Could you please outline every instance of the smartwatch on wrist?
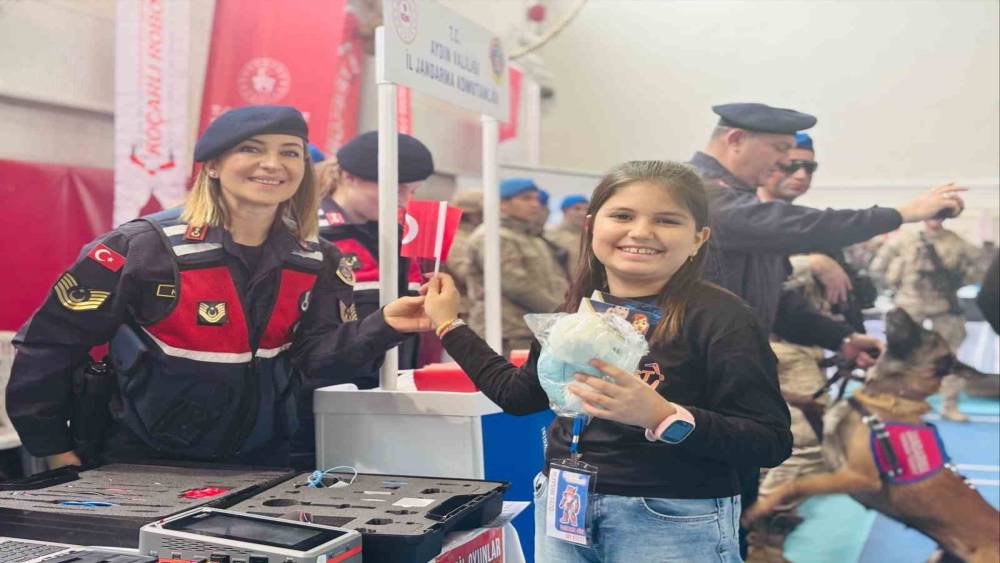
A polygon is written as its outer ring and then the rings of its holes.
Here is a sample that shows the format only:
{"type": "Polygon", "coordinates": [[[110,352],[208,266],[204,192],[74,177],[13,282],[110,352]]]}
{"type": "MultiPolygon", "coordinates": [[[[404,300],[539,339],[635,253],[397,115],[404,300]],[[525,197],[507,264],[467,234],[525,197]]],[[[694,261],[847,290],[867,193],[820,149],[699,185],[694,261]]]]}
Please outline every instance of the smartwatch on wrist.
{"type": "Polygon", "coordinates": [[[654,430],[646,429],[646,438],[650,441],[661,441],[670,444],[677,444],[681,442],[691,434],[695,428],[695,421],[693,415],[685,408],[679,405],[675,405],[676,412],[664,419],[654,430]]]}

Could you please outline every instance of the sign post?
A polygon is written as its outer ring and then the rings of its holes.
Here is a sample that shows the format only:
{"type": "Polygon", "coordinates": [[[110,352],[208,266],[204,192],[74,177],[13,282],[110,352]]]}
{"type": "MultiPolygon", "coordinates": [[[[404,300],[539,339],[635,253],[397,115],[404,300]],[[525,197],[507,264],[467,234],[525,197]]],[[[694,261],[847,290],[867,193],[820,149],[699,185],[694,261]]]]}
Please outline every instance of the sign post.
{"type": "MultiPolygon", "coordinates": [[[[453,104],[482,114],[482,130],[485,238],[486,242],[484,272],[486,316],[486,341],[499,353],[502,349],[500,314],[499,208],[498,170],[497,166],[498,122],[507,120],[509,111],[507,60],[499,38],[488,30],[450,11],[432,0],[383,0],[384,27],[378,29],[376,35],[376,71],[379,101],[379,147],[380,301],[383,305],[398,297],[398,262],[390,258],[398,254],[397,234],[398,192],[396,100],[396,85],[402,85],[453,104]]],[[[380,378],[381,389],[395,389],[399,358],[393,349],[386,357],[380,378]]]]}

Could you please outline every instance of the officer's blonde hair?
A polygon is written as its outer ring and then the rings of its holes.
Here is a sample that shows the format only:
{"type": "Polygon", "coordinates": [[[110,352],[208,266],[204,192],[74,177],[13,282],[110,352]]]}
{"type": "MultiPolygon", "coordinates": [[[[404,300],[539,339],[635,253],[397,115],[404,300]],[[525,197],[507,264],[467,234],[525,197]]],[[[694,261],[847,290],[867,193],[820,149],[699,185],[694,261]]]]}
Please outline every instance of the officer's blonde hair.
{"type": "MultiPolygon", "coordinates": [[[[298,189],[291,198],[279,204],[276,219],[282,221],[299,241],[315,240],[318,234],[318,217],[319,201],[313,168],[307,160],[303,177],[298,189]]],[[[221,194],[220,180],[209,176],[205,167],[202,167],[187,197],[181,220],[194,226],[227,227],[229,223],[229,216],[224,199],[221,194]]]]}

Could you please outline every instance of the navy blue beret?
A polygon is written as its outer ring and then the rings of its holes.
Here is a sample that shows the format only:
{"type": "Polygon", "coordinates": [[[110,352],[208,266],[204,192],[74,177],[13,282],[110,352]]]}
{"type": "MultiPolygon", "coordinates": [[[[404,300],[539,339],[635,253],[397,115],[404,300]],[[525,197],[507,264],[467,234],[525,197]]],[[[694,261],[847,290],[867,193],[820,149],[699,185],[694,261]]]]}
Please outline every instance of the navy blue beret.
{"type": "Polygon", "coordinates": [[[195,162],[203,162],[215,158],[242,141],[255,135],[264,134],[285,134],[300,137],[307,143],[308,127],[302,115],[297,109],[287,106],[257,105],[232,109],[222,114],[212,122],[195,145],[194,158],[195,162]]]}
{"type": "MultiPolygon", "coordinates": [[[[378,181],[378,131],[369,131],[354,138],[337,151],[337,160],[342,169],[357,177],[370,181],[378,181]]],[[[417,139],[409,135],[398,133],[398,183],[422,182],[434,172],[433,158],[429,149],[417,139]]]]}
{"type": "Polygon", "coordinates": [[[562,201],[560,206],[561,210],[565,210],[569,207],[582,203],[585,204],[589,203],[589,202],[586,196],[579,194],[572,194],[565,197],[562,201]]]}
{"type": "Polygon", "coordinates": [[[500,195],[501,199],[508,199],[530,190],[540,191],[534,181],[528,178],[515,177],[504,179],[500,184],[500,195]]]}
{"type": "Polygon", "coordinates": [[[758,103],[733,103],[713,106],[712,111],[720,116],[719,126],[723,126],[743,129],[757,132],[794,135],[796,132],[812,128],[818,120],[814,116],[789,109],[772,107],[758,103]]]}

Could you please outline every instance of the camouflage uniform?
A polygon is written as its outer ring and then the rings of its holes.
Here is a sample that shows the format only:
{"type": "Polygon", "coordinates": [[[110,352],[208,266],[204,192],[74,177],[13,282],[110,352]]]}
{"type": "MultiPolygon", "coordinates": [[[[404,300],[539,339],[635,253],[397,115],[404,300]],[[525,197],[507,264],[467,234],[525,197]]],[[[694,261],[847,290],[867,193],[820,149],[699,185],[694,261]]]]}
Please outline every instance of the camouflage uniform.
{"type": "MultiPolygon", "coordinates": [[[[964,284],[977,282],[982,274],[979,250],[951,230],[941,229],[937,231],[923,230],[919,232],[910,231],[902,232],[885,243],[871,264],[871,273],[882,279],[885,287],[894,292],[894,304],[905,310],[918,323],[930,322],[934,330],[940,334],[956,353],[966,335],[963,312],[953,310],[953,300],[949,300],[948,292],[958,289],[947,285],[945,276],[938,272],[926,248],[921,235],[934,247],[944,267],[964,284]]],[[[949,375],[941,382],[942,413],[946,418],[965,419],[957,410],[957,398],[963,383],[956,375],[949,375]]]]}
{"type": "MultiPolygon", "coordinates": [[[[779,466],[768,471],[761,482],[760,495],[767,495],[779,486],[798,477],[825,471],[819,438],[799,408],[789,405],[792,423],[793,445],[792,456],[779,466]]],[[[781,392],[802,395],[811,395],[826,383],[826,376],[817,364],[825,356],[822,347],[797,345],[772,336],[772,348],[779,360],[778,371],[781,392]]],[[[825,299],[822,288],[817,283],[810,270],[807,255],[791,257],[793,272],[784,285],[784,291],[799,291],[818,311],[832,316],[830,304],[825,299]]]]}
{"type": "Polygon", "coordinates": [[[568,259],[567,268],[571,276],[576,274],[580,259],[580,248],[581,238],[583,233],[581,229],[564,222],[557,226],[546,230],[545,237],[554,244],[563,249],[568,253],[568,259]]]}
{"type": "MultiPolygon", "coordinates": [[[[562,304],[569,286],[566,271],[557,260],[548,242],[538,235],[536,227],[527,222],[510,217],[502,218],[500,233],[503,345],[503,353],[508,354],[511,349],[528,349],[534,337],[522,318],[526,313],[553,313],[562,304]]],[[[466,244],[466,251],[468,255],[468,296],[471,303],[468,322],[471,328],[481,335],[485,334],[483,274],[485,225],[480,225],[471,234],[466,244]]]]}

